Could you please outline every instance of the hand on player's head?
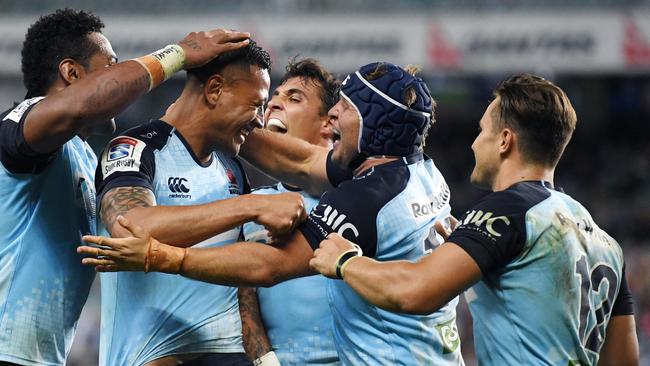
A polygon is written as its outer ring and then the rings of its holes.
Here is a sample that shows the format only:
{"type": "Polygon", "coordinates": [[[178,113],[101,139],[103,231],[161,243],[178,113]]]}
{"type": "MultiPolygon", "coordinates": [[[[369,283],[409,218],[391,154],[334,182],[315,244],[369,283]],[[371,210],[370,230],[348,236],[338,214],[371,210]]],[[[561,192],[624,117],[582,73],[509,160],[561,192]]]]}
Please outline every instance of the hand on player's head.
{"type": "Polygon", "coordinates": [[[143,271],[145,268],[149,246],[152,239],[149,234],[140,227],[130,223],[125,217],[119,216],[118,221],[120,228],[132,236],[121,238],[114,238],[99,236],[92,236],[88,235],[81,237],[84,241],[98,246],[81,246],[77,248],[77,252],[81,254],[85,254],[90,256],[82,259],[83,265],[95,266],[96,271],[101,272],[130,271],[143,271]]]}
{"type": "Polygon", "coordinates": [[[250,33],[221,29],[214,29],[209,31],[195,32],[191,32],[182,40],[178,43],[183,49],[185,53],[185,59],[184,68],[189,69],[202,66],[221,54],[243,47],[249,44],[250,33]]]}

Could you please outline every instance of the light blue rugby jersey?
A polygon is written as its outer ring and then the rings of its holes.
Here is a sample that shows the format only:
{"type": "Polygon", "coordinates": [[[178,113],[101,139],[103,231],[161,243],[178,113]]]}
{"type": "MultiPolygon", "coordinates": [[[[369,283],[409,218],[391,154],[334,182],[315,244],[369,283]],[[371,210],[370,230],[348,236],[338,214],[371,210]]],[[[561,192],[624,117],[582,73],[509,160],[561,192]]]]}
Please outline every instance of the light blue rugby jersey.
{"type": "MultiPolygon", "coordinates": [[[[215,285],[162,273],[120,272],[101,274],[102,296],[102,318],[100,352],[100,364],[108,366],[141,365],[167,355],[191,353],[226,353],[243,352],[241,327],[236,288],[215,285]]],[[[162,121],[153,121],[129,130],[122,136],[113,139],[103,153],[96,173],[99,199],[112,188],[123,186],[142,186],[152,190],[159,205],[175,206],[200,204],[234,197],[249,190],[242,167],[235,159],[223,157],[215,153],[210,163],[206,165],[198,162],[182,137],[173,127],[162,121]]],[[[240,238],[241,226],[197,244],[192,247],[215,247],[235,242],[240,238]]],[[[103,227],[100,234],[108,235],[103,227]]]]}
{"type": "MultiPolygon", "coordinates": [[[[336,365],[340,364],[334,342],[332,318],[326,293],[327,279],[319,274],[285,281],[269,288],[258,288],[257,292],[262,319],[270,342],[282,366],[319,365],[336,365]]],[[[267,244],[269,240],[268,233],[264,227],[253,222],[244,224],[244,237],[248,240],[267,244]]],[[[281,182],[276,185],[254,190],[253,194],[276,194],[294,191],[286,188],[281,182]]],[[[304,198],[306,212],[310,212],[318,204],[318,200],[302,191],[298,191],[304,198]]]]}
{"type": "Polygon", "coordinates": [[[487,195],[466,213],[448,241],[456,243],[468,252],[481,268],[483,279],[469,290],[466,296],[473,316],[476,351],[480,365],[595,365],[604,339],[606,325],[612,315],[625,315],[633,313],[630,293],[625,280],[623,254],[617,242],[595,224],[587,210],[579,203],[564,193],[551,189],[549,183],[538,181],[518,182],[505,190],[487,195]]]}
{"type": "Polygon", "coordinates": [[[0,360],[25,365],[63,365],[71,347],[78,319],[94,277],[94,270],[82,265],[75,248],[82,243],[81,236],[95,233],[95,193],[93,181],[96,158],[89,145],[76,136],[51,154],[35,154],[26,143],[21,129],[31,108],[44,98],[32,98],[21,103],[0,118],[0,209],[2,216],[0,223],[0,360]]]}
{"type": "MultiPolygon", "coordinates": [[[[434,222],[449,215],[450,192],[444,179],[431,160],[424,160],[421,152],[411,156],[373,167],[350,181],[343,182],[336,188],[325,193],[317,206],[300,229],[314,250],[330,232],[336,232],[361,246],[365,255],[381,261],[396,260],[417,260],[430,251],[435,249],[441,240],[433,228],[434,222]]],[[[455,321],[458,298],[454,299],[437,312],[429,315],[417,315],[399,314],[384,310],[370,304],[341,280],[328,280],[328,297],[334,321],[334,334],[341,363],[348,365],[464,365],[455,321]]]]}

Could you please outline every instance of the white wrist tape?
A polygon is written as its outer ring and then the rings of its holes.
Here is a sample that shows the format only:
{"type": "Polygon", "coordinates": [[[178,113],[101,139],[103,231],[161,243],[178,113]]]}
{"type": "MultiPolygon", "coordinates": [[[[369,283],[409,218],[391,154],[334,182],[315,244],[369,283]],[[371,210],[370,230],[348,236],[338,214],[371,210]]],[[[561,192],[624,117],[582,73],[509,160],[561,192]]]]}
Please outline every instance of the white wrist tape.
{"type": "Polygon", "coordinates": [[[176,44],[172,44],[165,47],[148,55],[140,57],[134,60],[142,65],[150,75],[150,90],[164,81],[168,79],[175,73],[183,69],[185,60],[185,53],[182,47],[176,44]]]}
{"type": "Polygon", "coordinates": [[[253,361],[253,365],[256,366],[281,366],[281,365],[276,355],[273,351],[271,351],[253,361]]]}

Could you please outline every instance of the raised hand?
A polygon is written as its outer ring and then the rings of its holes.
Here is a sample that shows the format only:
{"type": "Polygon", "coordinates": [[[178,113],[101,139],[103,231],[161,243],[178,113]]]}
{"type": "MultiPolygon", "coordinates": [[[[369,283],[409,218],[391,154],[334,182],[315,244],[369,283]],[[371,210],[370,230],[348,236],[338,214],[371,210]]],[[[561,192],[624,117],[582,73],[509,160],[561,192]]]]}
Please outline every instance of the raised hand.
{"type": "Polygon", "coordinates": [[[223,53],[243,47],[249,44],[250,33],[221,29],[214,29],[209,31],[195,32],[191,32],[182,40],[178,42],[185,52],[185,56],[184,69],[189,69],[199,67],[207,63],[216,57],[223,53]]]}

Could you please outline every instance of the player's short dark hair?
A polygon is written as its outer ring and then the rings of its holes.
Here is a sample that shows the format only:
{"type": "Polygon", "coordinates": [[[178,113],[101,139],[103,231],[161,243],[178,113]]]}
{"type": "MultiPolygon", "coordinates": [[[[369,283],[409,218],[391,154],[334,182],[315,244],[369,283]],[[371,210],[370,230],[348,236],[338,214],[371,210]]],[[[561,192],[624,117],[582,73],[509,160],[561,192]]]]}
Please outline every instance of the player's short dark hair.
{"type": "Polygon", "coordinates": [[[563,90],[549,81],[537,76],[529,74],[517,74],[503,81],[495,90],[494,95],[500,99],[498,106],[494,110],[495,125],[500,128],[507,127],[511,128],[518,134],[520,150],[524,158],[531,162],[548,166],[555,166],[559,160],[567,143],[570,139],[577,123],[577,116],[567,96],[563,90]]]}
{"type": "Polygon", "coordinates": [[[281,80],[281,84],[292,78],[301,78],[311,81],[320,88],[321,109],[320,111],[321,115],[327,114],[330,109],[339,101],[340,82],[329,71],[322,66],[318,60],[311,58],[298,59],[295,57],[290,60],[285,69],[285,73],[281,80]]]}
{"type": "Polygon", "coordinates": [[[53,13],[41,17],[30,26],[25,37],[21,54],[22,58],[22,64],[23,82],[27,90],[27,97],[43,96],[56,80],[58,75],[58,68],[61,61],[67,58],[71,58],[85,67],[89,65],[90,58],[99,50],[97,45],[89,39],[88,35],[93,32],[100,32],[104,25],[100,18],[89,12],[81,11],[66,8],[57,10],[53,13]]]}
{"type": "Polygon", "coordinates": [[[206,64],[200,67],[188,70],[188,74],[198,78],[201,82],[205,82],[213,75],[220,73],[226,66],[239,65],[244,67],[253,66],[257,66],[270,71],[272,62],[269,53],[261,47],[255,41],[251,40],[248,45],[232,51],[225,52],[206,64]]]}

